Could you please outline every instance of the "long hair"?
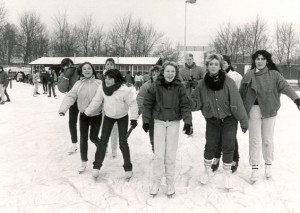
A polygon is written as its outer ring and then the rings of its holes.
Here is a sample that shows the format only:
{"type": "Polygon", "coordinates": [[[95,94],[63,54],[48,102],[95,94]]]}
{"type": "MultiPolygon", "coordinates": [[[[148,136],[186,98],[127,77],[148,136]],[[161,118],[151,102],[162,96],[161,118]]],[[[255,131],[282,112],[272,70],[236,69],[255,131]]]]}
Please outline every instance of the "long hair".
{"type": "Polygon", "coordinates": [[[261,55],[265,58],[267,62],[266,65],[269,69],[270,70],[275,70],[279,72],[279,70],[275,64],[272,60],[272,54],[265,50],[259,50],[255,52],[252,56],[252,62],[251,69],[252,69],[256,68],[255,61],[256,58],[260,55],[261,55]]]}
{"type": "Polygon", "coordinates": [[[153,81],[153,73],[156,72],[160,73],[161,71],[161,66],[157,65],[153,66],[150,70],[150,79],[152,83],[153,81]]]}
{"type": "Polygon", "coordinates": [[[77,69],[77,72],[79,76],[84,77],[84,75],[82,73],[82,67],[87,64],[91,66],[93,73],[93,74],[95,77],[96,79],[96,71],[92,64],[89,62],[85,62],[81,64],[80,64],[77,69]]]}

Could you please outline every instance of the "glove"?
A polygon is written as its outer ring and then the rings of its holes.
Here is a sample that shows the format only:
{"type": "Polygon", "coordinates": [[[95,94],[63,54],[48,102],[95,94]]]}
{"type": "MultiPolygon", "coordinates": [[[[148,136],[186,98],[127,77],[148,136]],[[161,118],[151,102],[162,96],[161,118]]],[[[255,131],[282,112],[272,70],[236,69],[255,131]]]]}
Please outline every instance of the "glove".
{"type": "Polygon", "coordinates": [[[131,124],[130,122],[131,126],[133,126],[134,129],[137,125],[137,120],[131,120],[131,124]]]}
{"type": "Polygon", "coordinates": [[[74,74],[75,70],[74,68],[70,68],[66,69],[66,71],[64,73],[64,77],[69,78],[74,74]]]}
{"type": "Polygon", "coordinates": [[[66,115],[62,112],[59,112],[60,117],[61,116],[65,116],[66,115]]]}
{"type": "Polygon", "coordinates": [[[192,125],[185,123],[184,126],[183,131],[185,131],[185,134],[190,135],[192,134],[192,125]]]}
{"type": "Polygon", "coordinates": [[[300,111],[300,98],[298,98],[294,101],[300,111]]]}
{"type": "Polygon", "coordinates": [[[149,123],[143,123],[143,126],[142,127],[146,133],[149,131],[150,127],[149,123]]]}
{"type": "Polygon", "coordinates": [[[248,128],[242,128],[242,132],[245,133],[246,133],[246,132],[248,128]]]}

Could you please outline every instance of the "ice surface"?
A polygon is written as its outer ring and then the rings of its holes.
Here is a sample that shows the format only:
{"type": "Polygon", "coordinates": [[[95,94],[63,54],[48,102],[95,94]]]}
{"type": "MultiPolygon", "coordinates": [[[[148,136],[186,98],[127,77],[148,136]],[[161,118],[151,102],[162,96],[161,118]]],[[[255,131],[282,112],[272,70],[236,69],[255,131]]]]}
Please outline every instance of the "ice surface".
{"type": "Polygon", "coordinates": [[[176,168],[175,196],[171,199],[165,195],[166,186],[164,181],[156,198],[149,197],[149,190],[152,165],[152,153],[148,135],[142,130],[140,118],[138,127],[133,131],[129,138],[134,175],[128,183],[124,179],[123,165],[120,149],[117,158],[112,158],[110,146],[100,173],[100,177],[96,182],[92,177],[92,163],[94,158],[95,146],[89,141],[89,160],[87,170],[82,174],[78,174],[78,169],[81,163],[79,151],[72,155],[66,154],[71,143],[68,128],[68,116],[62,117],[58,116],[58,108],[64,95],[58,92],[58,99],[50,98],[42,94],[38,97],[32,97],[33,86],[13,81],[13,89],[8,89],[12,102],[0,106],[0,212],[138,212],[264,212],[300,212],[300,154],[300,137],[299,133],[300,113],[293,102],[283,94],[281,100],[282,106],[277,117],[275,132],[275,157],[273,167],[273,180],[266,180],[264,176],[264,163],[261,157],[260,174],[259,181],[253,185],[249,184],[251,169],[248,162],[248,131],[245,135],[239,129],[238,136],[240,155],[240,162],[237,172],[232,176],[234,188],[229,192],[223,191],[222,166],[218,170],[210,183],[205,186],[199,184],[200,174],[204,171],[203,160],[203,152],[205,141],[205,122],[200,112],[193,113],[194,135],[190,138],[181,132],[179,145],[177,153],[176,168]]]}

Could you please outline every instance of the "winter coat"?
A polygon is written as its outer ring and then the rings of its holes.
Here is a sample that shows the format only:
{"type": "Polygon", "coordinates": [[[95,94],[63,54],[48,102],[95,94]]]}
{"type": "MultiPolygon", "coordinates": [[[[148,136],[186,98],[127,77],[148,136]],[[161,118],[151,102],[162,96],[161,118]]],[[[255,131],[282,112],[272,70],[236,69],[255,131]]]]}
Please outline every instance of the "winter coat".
{"type": "Polygon", "coordinates": [[[48,72],[46,76],[47,76],[47,82],[51,84],[53,84],[55,82],[56,74],[51,72],[51,73],[48,72]]]}
{"type": "Polygon", "coordinates": [[[190,103],[187,96],[185,88],[178,78],[176,77],[174,81],[170,84],[165,84],[163,75],[160,75],[155,82],[151,84],[144,97],[143,106],[143,123],[149,123],[151,118],[152,118],[164,121],[172,121],[179,120],[183,119],[184,123],[190,124],[192,123],[192,119],[190,103]]]}
{"type": "Polygon", "coordinates": [[[186,82],[194,80],[199,82],[204,76],[204,70],[200,67],[199,67],[194,62],[192,66],[187,66],[189,65],[185,64],[185,67],[179,71],[179,79],[185,84],[186,82]]]}
{"type": "Polygon", "coordinates": [[[43,79],[47,79],[47,74],[49,73],[45,70],[41,70],[40,73],[40,79],[42,80],[43,79]]]}
{"type": "Polygon", "coordinates": [[[241,98],[237,88],[233,80],[226,76],[224,83],[223,88],[215,91],[211,89],[205,84],[204,79],[200,81],[200,82],[196,88],[193,92],[191,96],[192,104],[192,111],[200,110],[205,118],[210,118],[214,117],[216,118],[223,119],[229,116],[234,116],[241,124],[241,128],[248,128],[248,117],[241,98]]]}
{"type": "Polygon", "coordinates": [[[266,67],[258,72],[254,69],[247,72],[244,76],[241,83],[240,92],[246,110],[248,115],[252,106],[253,106],[256,100],[257,99],[261,112],[263,118],[267,118],[271,117],[276,116],[278,111],[280,107],[280,94],[282,93],[290,97],[293,101],[299,97],[297,94],[279,72],[274,70],[270,70],[266,67]]]}
{"type": "MultiPolygon", "coordinates": [[[[75,84],[72,88],[66,95],[59,109],[59,112],[66,113],[69,108],[77,101],[77,103],[79,111],[83,113],[89,105],[93,99],[96,93],[98,88],[102,87],[102,82],[99,80],[92,77],[88,79],[87,78],[83,78],[75,83],[75,84]]],[[[93,112],[88,115],[89,116],[95,116],[100,114],[101,113],[102,105],[100,105],[95,108],[93,112]]]]}
{"type": "Polygon", "coordinates": [[[127,115],[130,108],[130,115],[131,113],[130,119],[133,120],[137,120],[138,118],[138,108],[137,103],[135,98],[135,94],[133,89],[124,85],[122,85],[118,90],[114,91],[112,95],[109,96],[104,93],[103,88],[102,86],[99,86],[97,92],[92,101],[89,105],[84,111],[86,115],[90,115],[96,111],[99,107],[99,106],[103,104],[103,108],[105,115],[109,117],[114,119],[118,119],[123,117],[127,115]]]}
{"type": "Polygon", "coordinates": [[[38,82],[39,78],[39,74],[37,72],[35,75],[34,73],[32,79],[33,83],[38,83],[39,81],[38,82]]]}
{"type": "Polygon", "coordinates": [[[75,67],[70,67],[66,69],[61,75],[58,82],[58,88],[60,92],[64,93],[70,91],[74,84],[79,80],[79,76],[75,67]],[[69,78],[65,77],[65,73],[72,73],[72,74],[69,78]]]}
{"type": "Polygon", "coordinates": [[[131,74],[126,74],[124,78],[125,78],[126,83],[134,84],[134,79],[131,74]]]}
{"type": "Polygon", "coordinates": [[[137,93],[137,98],[136,98],[139,110],[139,112],[143,113],[143,107],[144,109],[143,104],[144,98],[147,93],[147,91],[151,86],[154,83],[150,80],[148,81],[142,85],[142,87],[140,89],[138,95],[137,93]]]}
{"type": "Polygon", "coordinates": [[[4,85],[7,80],[8,76],[6,72],[5,71],[1,71],[0,74],[0,84],[3,84],[4,85]]]}

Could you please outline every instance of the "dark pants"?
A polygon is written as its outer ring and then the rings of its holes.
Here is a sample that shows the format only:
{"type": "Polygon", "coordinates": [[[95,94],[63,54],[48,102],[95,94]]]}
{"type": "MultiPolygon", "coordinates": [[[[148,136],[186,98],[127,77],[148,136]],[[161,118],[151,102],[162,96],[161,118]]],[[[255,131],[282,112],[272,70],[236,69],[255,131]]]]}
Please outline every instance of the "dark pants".
{"type": "Polygon", "coordinates": [[[204,153],[204,158],[208,160],[212,160],[214,158],[219,142],[221,141],[222,145],[223,159],[222,157],[223,162],[228,164],[232,163],[233,159],[233,155],[235,146],[235,142],[237,130],[237,126],[238,122],[237,121],[233,116],[230,116],[223,119],[211,118],[206,119],[206,141],[204,153]]]}
{"type": "Polygon", "coordinates": [[[47,85],[47,79],[46,78],[42,78],[42,83],[44,92],[47,92],[47,87],[48,83],[47,85]]]}
{"type": "Polygon", "coordinates": [[[119,134],[119,146],[123,156],[124,163],[123,167],[125,171],[132,171],[132,166],[130,158],[130,152],[126,137],[126,134],[128,130],[128,115],[118,119],[114,119],[106,116],[104,116],[104,121],[103,121],[101,137],[100,144],[98,144],[97,149],[95,156],[94,169],[100,169],[104,160],[107,146],[111,132],[113,126],[115,122],[117,122],[119,134]]]}
{"type": "Polygon", "coordinates": [[[7,87],[5,87],[4,93],[6,97],[6,101],[10,101],[10,98],[7,92],[7,87]]]}
{"type": "Polygon", "coordinates": [[[82,113],[80,113],[79,123],[80,127],[80,146],[81,160],[84,161],[88,161],[87,154],[88,156],[88,139],[89,127],[90,129],[90,139],[93,143],[97,145],[98,144],[100,139],[99,140],[98,136],[100,129],[102,118],[102,114],[95,116],[90,117],[85,115],[82,113]]]}
{"type": "Polygon", "coordinates": [[[52,84],[48,84],[49,92],[49,96],[51,96],[51,89],[52,89],[54,97],[56,96],[54,87],[54,83],[50,83],[52,84]]]}
{"type": "MultiPolygon", "coordinates": [[[[239,157],[238,146],[238,142],[236,137],[235,142],[235,147],[233,155],[233,161],[237,162],[238,160],[239,162],[239,157]]],[[[222,146],[222,142],[221,140],[218,144],[218,146],[215,154],[215,158],[221,158],[222,146]]]]}
{"type": "Polygon", "coordinates": [[[155,119],[151,118],[149,124],[150,128],[149,129],[149,135],[150,141],[152,148],[153,153],[154,151],[154,120],[155,119]]]}
{"type": "Polygon", "coordinates": [[[69,129],[71,136],[72,143],[77,143],[78,139],[77,138],[77,123],[79,111],[78,109],[77,102],[75,102],[69,109],[69,129]]]}

